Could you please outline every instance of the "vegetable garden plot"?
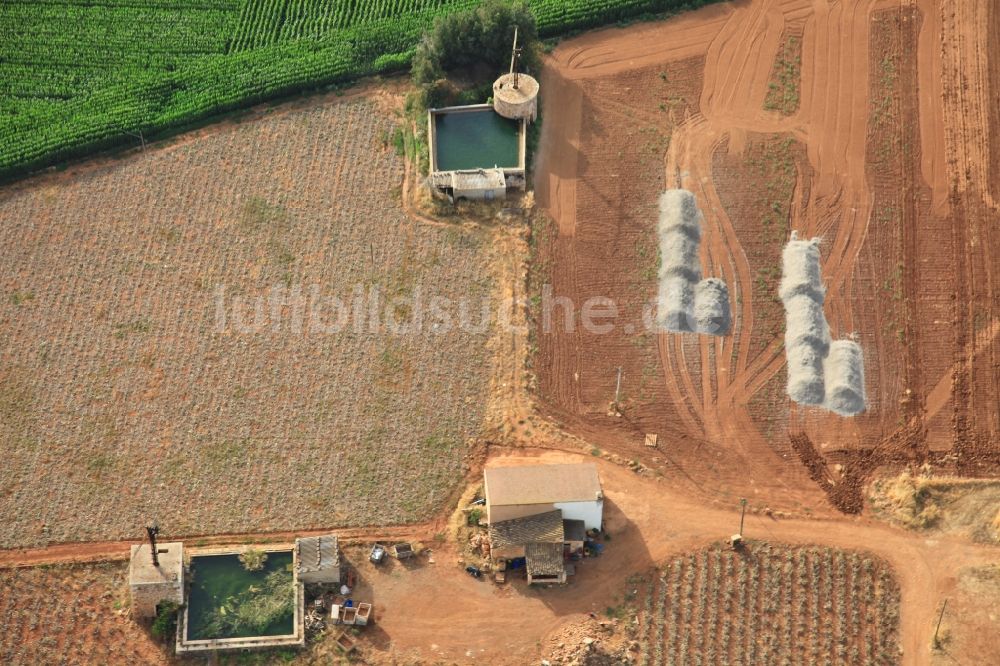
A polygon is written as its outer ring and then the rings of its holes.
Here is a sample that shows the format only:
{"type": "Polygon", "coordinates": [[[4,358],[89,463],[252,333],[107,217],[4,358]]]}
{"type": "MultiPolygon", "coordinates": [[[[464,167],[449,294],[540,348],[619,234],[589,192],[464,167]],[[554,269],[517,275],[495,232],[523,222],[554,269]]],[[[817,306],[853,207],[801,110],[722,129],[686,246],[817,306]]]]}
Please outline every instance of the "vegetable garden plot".
{"type": "Polygon", "coordinates": [[[637,599],[642,664],[781,664],[815,664],[832,663],[897,664],[899,589],[889,565],[866,554],[812,546],[791,546],[750,541],[740,553],[720,543],[696,552],[677,556],[654,571],[643,597],[637,599]]]}

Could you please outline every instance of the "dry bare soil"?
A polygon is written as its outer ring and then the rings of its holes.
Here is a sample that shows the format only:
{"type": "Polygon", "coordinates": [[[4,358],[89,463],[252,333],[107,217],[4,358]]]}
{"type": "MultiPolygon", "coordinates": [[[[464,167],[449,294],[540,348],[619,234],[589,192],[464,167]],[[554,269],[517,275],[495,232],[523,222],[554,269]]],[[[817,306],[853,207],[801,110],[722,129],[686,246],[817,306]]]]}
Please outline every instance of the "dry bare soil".
{"type": "Polygon", "coordinates": [[[562,43],[548,58],[542,80],[545,122],[536,181],[537,199],[554,221],[540,237],[541,273],[535,281],[581,306],[591,296],[615,299],[620,315],[611,334],[557,328],[545,335],[539,310],[535,366],[545,413],[596,446],[645,463],[703,499],[731,504],[742,496],[795,512],[857,513],[864,507],[864,485],[877,468],[931,465],[936,472],[974,478],[1000,473],[1000,317],[997,189],[1000,141],[993,118],[1000,85],[1000,12],[993,3],[917,0],[893,6],[871,0],[817,3],[806,0],[757,0],[709,6],[661,23],[601,31],[562,43]],[[825,309],[835,337],[856,336],[865,353],[867,410],[853,419],[790,404],[784,392],[783,310],[776,297],[781,248],[791,232],[822,238],[823,276],[828,288],[825,309]],[[682,186],[694,192],[705,215],[701,247],[703,274],[723,277],[730,286],[734,331],[727,338],[659,333],[642,327],[641,310],[656,292],[655,201],[662,188],[682,186]],[[619,366],[623,370],[622,417],[608,416],[619,366]],[[659,434],[658,452],[642,447],[645,433],[659,434]]]}
{"type": "Polygon", "coordinates": [[[994,663],[1000,651],[1000,634],[995,630],[1000,623],[1000,566],[995,565],[983,567],[971,567],[960,572],[953,594],[949,598],[939,636],[939,647],[934,651],[931,663],[935,666],[959,663],[984,664],[994,663]]]}
{"type": "Polygon", "coordinates": [[[165,649],[152,640],[147,632],[128,617],[127,563],[109,563],[0,570],[0,662],[12,665],[47,664],[156,664],[166,662],[165,649]]]}
{"type": "Polygon", "coordinates": [[[431,227],[408,218],[400,202],[404,164],[389,144],[400,99],[382,92],[321,99],[260,113],[252,121],[217,126],[182,141],[0,191],[0,537],[0,548],[138,537],[144,523],[157,518],[168,536],[407,523],[433,516],[462,478],[469,442],[482,428],[491,370],[490,322],[481,327],[480,306],[493,293],[492,250],[485,234],[458,227],[431,227]],[[369,329],[370,297],[339,329],[329,298],[336,297],[352,308],[355,289],[380,295],[377,311],[384,324],[387,298],[402,298],[391,310],[399,323],[413,322],[413,298],[467,298],[471,331],[436,327],[428,317],[417,332],[398,334],[386,327],[369,329]]]}

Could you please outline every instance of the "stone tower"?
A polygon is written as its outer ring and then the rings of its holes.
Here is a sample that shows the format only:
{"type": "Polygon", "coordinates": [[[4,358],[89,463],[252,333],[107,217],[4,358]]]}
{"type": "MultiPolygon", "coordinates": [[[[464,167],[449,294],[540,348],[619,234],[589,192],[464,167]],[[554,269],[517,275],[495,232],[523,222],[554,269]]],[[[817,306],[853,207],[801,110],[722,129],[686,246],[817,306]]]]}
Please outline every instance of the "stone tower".
{"type": "Polygon", "coordinates": [[[534,78],[526,74],[513,72],[503,75],[494,82],[493,89],[493,104],[495,111],[503,117],[531,122],[537,118],[537,100],[539,89],[539,83],[534,78]]]}
{"type": "Polygon", "coordinates": [[[184,571],[183,544],[179,542],[157,543],[157,552],[158,566],[154,565],[150,543],[131,546],[129,581],[133,617],[150,618],[156,616],[156,605],[164,601],[171,601],[182,606],[184,602],[184,571]]]}

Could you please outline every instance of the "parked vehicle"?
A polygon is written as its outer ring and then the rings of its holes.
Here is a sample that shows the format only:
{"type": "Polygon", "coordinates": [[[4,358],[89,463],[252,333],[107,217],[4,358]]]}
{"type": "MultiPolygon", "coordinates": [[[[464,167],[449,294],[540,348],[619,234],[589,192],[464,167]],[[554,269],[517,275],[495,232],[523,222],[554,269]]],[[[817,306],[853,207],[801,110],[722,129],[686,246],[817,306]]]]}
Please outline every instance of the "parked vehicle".
{"type": "Polygon", "coordinates": [[[479,578],[483,575],[479,568],[470,565],[465,568],[465,571],[475,578],[479,578]]]}
{"type": "Polygon", "coordinates": [[[378,565],[382,564],[384,562],[386,554],[386,550],[381,544],[375,544],[372,549],[370,555],[370,560],[373,564],[378,565]]]}

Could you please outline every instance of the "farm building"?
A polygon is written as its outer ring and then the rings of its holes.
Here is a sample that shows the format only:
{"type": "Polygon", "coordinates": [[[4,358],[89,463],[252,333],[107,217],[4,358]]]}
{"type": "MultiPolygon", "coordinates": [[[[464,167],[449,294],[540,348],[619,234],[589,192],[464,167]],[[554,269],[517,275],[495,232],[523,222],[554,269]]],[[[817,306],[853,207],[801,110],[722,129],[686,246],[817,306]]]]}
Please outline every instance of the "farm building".
{"type": "Polygon", "coordinates": [[[603,515],[603,496],[596,468],[593,464],[571,464],[489,468],[484,472],[487,516],[489,527],[490,556],[496,562],[516,562],[523,559],[529,584],[566,583],[565,558],[583,549],[588,529],[600,529],[603,515]]]}
{"type": "Polygon", "coordinates": [[[562,544],[540,543],[531,543],[526,545],[526,560],[527,580],[528,584],[562,584],[566,582],[566,571],[564,563],[564,549],[562,544]]]}
{"type": "Polygon", "coordinates": [[[296,564],[299,581],[306,584],[339,584],[341,577],[338,539],[336,535],[323,535],[321,536],[300,538],[295,540],[296,558],[296,564]]]}
{"type": "Polygon", "coordinates": [[[562,519],[583,521],[585,530],[601,528],[604,499],[596,466],[589,463],[486,468],[484,475],[484,484],[488,524],[544,513],[555,509],[562,511],[562,519]]]}
{"type": "Polygon", "coordinates": [[[158,604],[167,601],[175,603],[180,606],[184,604],[184,568],[183,545],[180,541],[156,544],[157,554],[155,565],[150,544],[133,545],[131,549],[129,571],[129,582],[132,612],[135,617],[150,618],[156,616],[156,608],[158,604]]]}
{"type": "Polygon", "coordinates": [[[551,543],[563,545],[565,533],[561,511],[553,510],[544,513],[508,520],[494,522],[489,525],[489,535],[491,547],[491,554],[494,559],[515,559],[525,557],[526,545],[532,543],[551,543]]]}

